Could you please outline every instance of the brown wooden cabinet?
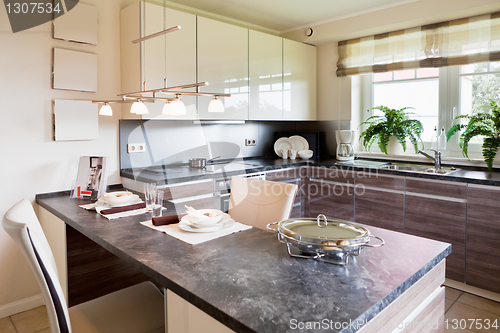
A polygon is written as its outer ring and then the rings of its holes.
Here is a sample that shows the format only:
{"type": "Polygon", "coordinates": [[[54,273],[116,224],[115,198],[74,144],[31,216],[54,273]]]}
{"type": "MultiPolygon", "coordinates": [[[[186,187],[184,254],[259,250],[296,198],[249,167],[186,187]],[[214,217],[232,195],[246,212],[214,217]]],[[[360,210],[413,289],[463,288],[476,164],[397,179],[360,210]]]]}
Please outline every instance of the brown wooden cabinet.
{"type": "Polygon", "coordinates": [[[466,230],[467,188],[467,184],[438,181],[406,177],[406,182],[404,220],[405,227],[404,228],[405,233],[445,242],[452,244],[452,252],[447,258],[446,277],[461,282],[465,282],[465,234],[466,230]]]}
{"type": "Polygon", "coordinates": [[[500,294],[500,248],[499,244],[500,232],[500,188],[496,187],[487,188],[483,186],[468,185],[468,191],[467,214],[467,262],[466,283],[470,285],[495,292],[500,294]]]}
{"type": "Polygon", "coordinates": [[[307,185],[309,216],[315,217],[319,214],[323,214],[329,217],[342,219],[350,221],[354,221],[354,172],[346,171],[336,168],[311,167],[309,182],[307,185]]]}
{"type": "Polygon", "coordinates": [[[405,181],[404,177],[386,175],[375,172],[359,172],[355,174],[355,222],[374,226],[400,232],[404,232],[404,195],[405,181]]]}
{"type": "Polygon", "coordinates": [[[306,212],[304,202],[306,198],[306,194],[303,187],[306,182],[307,184],[308,171],[308,167],[300,167],[298,168],[288,169],[284,169],[270,172],[266,173],[266,180],[271,181],[279,182],[288,183],[294,184],[298,186],[298,190],[290,216],[290,218],[297,218],[307,216],[306,212]]]}

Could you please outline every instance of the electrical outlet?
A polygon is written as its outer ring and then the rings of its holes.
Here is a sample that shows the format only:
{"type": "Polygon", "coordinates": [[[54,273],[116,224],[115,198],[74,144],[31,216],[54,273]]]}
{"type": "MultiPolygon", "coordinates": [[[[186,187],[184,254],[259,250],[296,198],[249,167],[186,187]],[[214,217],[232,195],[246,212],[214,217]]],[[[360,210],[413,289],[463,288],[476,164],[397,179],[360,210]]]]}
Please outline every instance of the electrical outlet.
{"type": "Polygon", "coordinates": [[[132,153],[142,153],[146,151],[146,148],[145,143],[135,143],[133,144],[127,144],[127,153],[131,154],[132,153]]]}
{"type": "Polygon", "coordinates": [[[245,139],[245,146],[256,146],[257,142],[256,143],[256,139],[245,139]]]}

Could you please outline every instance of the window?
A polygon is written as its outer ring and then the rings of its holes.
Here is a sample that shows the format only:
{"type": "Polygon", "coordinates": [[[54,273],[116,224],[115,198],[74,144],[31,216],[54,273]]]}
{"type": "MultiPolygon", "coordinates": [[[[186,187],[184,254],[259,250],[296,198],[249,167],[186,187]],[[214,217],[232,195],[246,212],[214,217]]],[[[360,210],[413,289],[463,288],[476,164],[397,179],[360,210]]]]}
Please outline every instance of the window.
{"type": "MultiPolygon", "coordinates": [[[[424,68],[363,75],[363,109],[368,110],[375,106],[382,105],[398,109],[409,106],[414,107],[415,118],[420,120],[425,128],[422,137],[425,148],[429,148],[435,125],[439,129],[444,125],[446,132],[450,127],[454,118],[461,114],[470,114],[474,111],[481,111],[481,106],[489,104],[489,98],[500,103],[500,62],[487,62],[460,66],[437,68],[424,68]]],[[[452,157],[463,157],[459,145],[459,134],[449,140],[446,155],[452,157]]],[[[474,138],[471,142],[469,149],[472,157],[480,156],[482,140],[481,138],[474,138]]],[[[372,115],[378,115],[381,111],[374,110],[363,114],[363,120],[372,115]]],[[[406,149],[408,153],[413,154],[413,149],[406,149]]]]}

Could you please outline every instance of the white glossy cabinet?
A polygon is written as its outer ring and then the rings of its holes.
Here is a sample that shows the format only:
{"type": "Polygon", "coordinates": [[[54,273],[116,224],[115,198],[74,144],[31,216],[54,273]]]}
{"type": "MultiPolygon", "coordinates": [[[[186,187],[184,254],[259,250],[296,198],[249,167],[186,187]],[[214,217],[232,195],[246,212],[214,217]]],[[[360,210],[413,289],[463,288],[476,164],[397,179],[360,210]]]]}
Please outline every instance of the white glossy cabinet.
{"type": "Polygon", "coordinates": [[[243,120],[248,119],[249,92],[248,81],[248,29],[198,16],[197,26],[198,48],[198,82],[208,81],[210,85],[205,87],[201,87],[199,91],[212,92],[221,92],[230,93],[232,97],[222,98],[225,108],[225,113],[208,113],[208,107],[211,100],[209,97],[198,97],[198,114],[200,119],[220,119],[243,120]]]}
{"type": "Polygon", "coordinates": [[[250,89],[249,120],[283,120],[283,81],[282,77],[283,69],[283,38],[251,30],[249,30],[249,83],[250,89]]]}
{"type": "MultiPolygon", "coordinates": [[[[165,77],[167,81],[167,86],[174,86],[196,82],[196,16],[191,14],[167,8],[157,4],[141,1],[121,11],[121,26],[122,36],[121,40],[122,78],[122,92],[140,91],[145,83],[146,90],[163,88],[165,77]],[[177,25],[181,26],[181,30],[176,31],[135,44],[131,44],[132,40],[152,34],[177,25]]],[[[165,102],[157,102],[153,104],[146,104],[150,114],[142,115],[143,119],[197,119],[196,97],[192,96],[182,97],[188,111],[186,115],[176,116],[163,115],[162,110],[165,102]]],[[[135,117],[129,113],[130,105],[127,103],[123,113],[125,117],[135,117]]],[[[167,98],[175,96],[163,95],[167,98]]]]}
{"type": "Polygon", "coordinates": [[[287,39],[283,39],[283,105],[284,109],[283,116],[283,120],[316,120],[317,109],[316,102],[317,55],[316,47],[287,39]]]}

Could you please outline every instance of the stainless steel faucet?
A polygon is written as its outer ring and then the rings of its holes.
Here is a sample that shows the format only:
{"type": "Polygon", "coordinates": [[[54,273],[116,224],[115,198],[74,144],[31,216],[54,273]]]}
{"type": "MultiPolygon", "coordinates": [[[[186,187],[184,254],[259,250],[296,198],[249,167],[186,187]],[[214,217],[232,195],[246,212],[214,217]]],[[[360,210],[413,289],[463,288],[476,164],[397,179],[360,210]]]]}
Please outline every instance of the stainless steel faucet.
{"type": "Polygon", "coordinates": [[[434,167],[436,171],[437,171],[441,170],[441,152],[437,150],[433,149],[429,149],[429,150],[434,152],[435,156],[434,157],[425,152],[421,150],[420,150],[417,152],[425,156],[434,161],[434,167]]]}

